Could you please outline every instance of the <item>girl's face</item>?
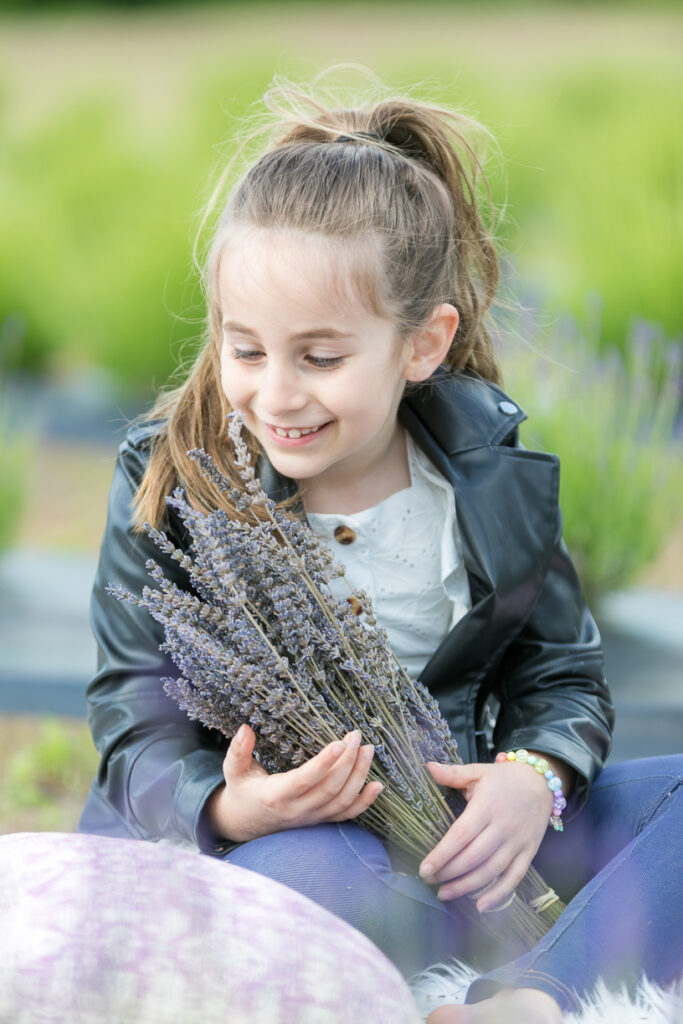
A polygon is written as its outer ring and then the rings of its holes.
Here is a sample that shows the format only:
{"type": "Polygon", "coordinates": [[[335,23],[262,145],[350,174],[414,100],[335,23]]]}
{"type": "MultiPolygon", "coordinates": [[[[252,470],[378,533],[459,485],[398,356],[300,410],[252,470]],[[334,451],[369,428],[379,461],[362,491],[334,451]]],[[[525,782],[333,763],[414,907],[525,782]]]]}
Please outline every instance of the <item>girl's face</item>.
{"type": "Polygon", "coordinates": [[[232,234],[222,256],[218,282],[223,324],[221,363],[222,387],[231,406],[243,412],[247,427],[259,440],[273,466],[283,475],[315,488],[317,494],[347,486],[356,491],[363,484],[387,473],[386,457],[397,451],[397,410],[404,387],[408,348],[399,341],[394,321],[377,316],[351,295],[342,299],[330,285],[337,263],[325,239],[301,233],[242,228],[232,234]]]}

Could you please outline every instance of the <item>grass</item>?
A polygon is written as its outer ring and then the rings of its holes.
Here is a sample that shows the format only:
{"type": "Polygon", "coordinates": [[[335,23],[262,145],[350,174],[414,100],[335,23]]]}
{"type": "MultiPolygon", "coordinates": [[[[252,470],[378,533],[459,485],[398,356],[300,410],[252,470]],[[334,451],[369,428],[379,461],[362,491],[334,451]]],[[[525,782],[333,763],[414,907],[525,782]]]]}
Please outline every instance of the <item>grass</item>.
{"type": "Polygon", "coordinates": [[[72,719],[10,715],[0,715],[0,833],[31,831],[74,831],[88,791],[97,768],[98,758],[86,723],[72,719]]]}

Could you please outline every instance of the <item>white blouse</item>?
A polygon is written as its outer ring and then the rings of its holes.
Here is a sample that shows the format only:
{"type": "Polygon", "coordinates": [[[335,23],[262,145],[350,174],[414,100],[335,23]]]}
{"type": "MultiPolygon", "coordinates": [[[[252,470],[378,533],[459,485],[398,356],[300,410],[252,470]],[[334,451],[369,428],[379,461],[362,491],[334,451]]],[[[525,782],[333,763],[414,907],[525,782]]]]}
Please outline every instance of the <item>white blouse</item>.
{"type": "Polygon", "coordinates": [[[336,557],[346,568],[346,576],[332,581],[330,586],[336,597],[343,600],[356,588],[365,590],[371,597],[378,624],[386,630],[393,651],[412,679],[416,679],[433,653],[453,626],[472,606],[456,516],[454,490],[407,434],[407,451],[411,483],[409,487],[395,493],[373,507],[351,515],[308,513],[307,518],[314,533],[326,541],[336,557]]]}

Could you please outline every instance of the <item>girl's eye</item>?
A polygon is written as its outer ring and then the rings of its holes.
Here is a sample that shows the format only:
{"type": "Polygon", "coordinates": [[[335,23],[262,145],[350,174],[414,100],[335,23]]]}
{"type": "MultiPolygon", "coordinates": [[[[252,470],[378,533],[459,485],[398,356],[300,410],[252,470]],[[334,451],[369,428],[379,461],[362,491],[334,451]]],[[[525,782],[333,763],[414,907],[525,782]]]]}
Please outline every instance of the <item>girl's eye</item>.
{"type": "MultiPolygon", "coordinates": [[[[309,355],[306,358],[310,364],[317,368],[325,369],[334,367],[340,364],[343,358],[342,356],[328,357],[309,355]]],[[[250,350],[233,348],[232,352],[233,358],[250,362],[256,362],[265,354],[259,350],[250,350]]]]}
{"type": "Polygon", "coordinates": [[[335,357],[319,357],[311,355],[307,357],[311,364],[319,368],[331,368],[340,364],[343,357],[339,356],[335,357]]]}
{"type": "Polygon", "coordinates": [[[259,350],[242,350],[235,348],[233,350],[233,357],[236,359],[251,361],[258,359],[262,354],[259,350]]]}

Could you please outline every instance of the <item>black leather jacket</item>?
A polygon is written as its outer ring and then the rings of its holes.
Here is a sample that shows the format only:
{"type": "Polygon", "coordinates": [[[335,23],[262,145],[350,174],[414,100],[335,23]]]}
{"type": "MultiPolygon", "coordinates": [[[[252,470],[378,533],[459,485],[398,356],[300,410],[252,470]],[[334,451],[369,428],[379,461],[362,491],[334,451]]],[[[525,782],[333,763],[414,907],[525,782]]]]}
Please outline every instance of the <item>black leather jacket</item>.
{"type": "MultiPolygon", "coordinates": [[[[425,666],[420,678],[437,698],[465,761],[489,759],[492,749],[527,747],[560,757],[577,771],[577,782],[568,813],[577,813],[610,749],[614,712],[603,674],[603,658],[598,630],[583,600],[576,574],[561,538],[561,518],[558,506],[559,463],[556,456],[524,449],[518,441],[518,424],[526,417],[499,388],[471,376],[440,373],[418,393],[403,399],[399,413],[402,423],[455,490],[457,512],[473,607],[451,630],[425,666]],[[495,726],[485,727],[489,704],[499,708],[495,726]]],[[[188,584],[179,567],[162,555],[145,535],[131,533],[130,504],[146,466],[150,441],[160,425],[156,421],[132,427],[119,452],[110,495],[109,512],[91,603],[92,624],[99,649],[98,670],[88,689],[88,719],[102,761],[79,824],[79,831],[192,844],[207,853],[220,853],[234,845],[213,835],[202,812],[209,795],[221,782],[226,738],[190,720],[163,691],[160,678],[179,674],[159,648],[163,630],[141,608],[116,601],[103,591],[108,582],[120,582],[136,594],[148,582],[144,560],[153,556],[180,586],[188,584]]],[[[267,461],[260,470],[270,496],[280,498],[290,482],[277,476],[267,461]]],[[[180,522],[170,514],[169,530],[181,547],[186,545],[180,522]]]]}

